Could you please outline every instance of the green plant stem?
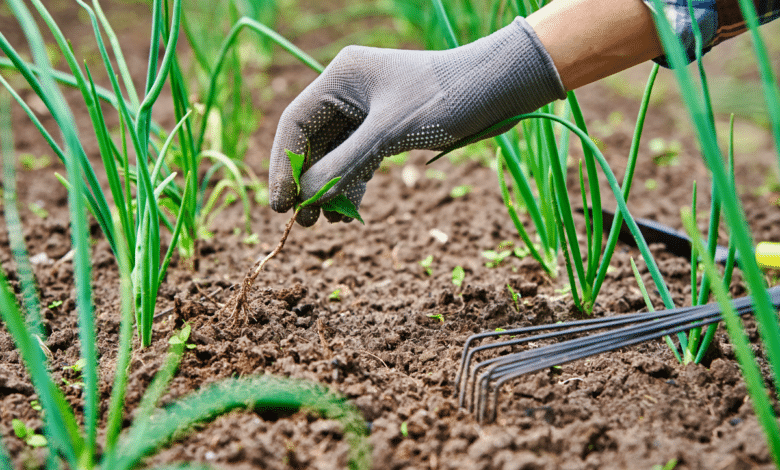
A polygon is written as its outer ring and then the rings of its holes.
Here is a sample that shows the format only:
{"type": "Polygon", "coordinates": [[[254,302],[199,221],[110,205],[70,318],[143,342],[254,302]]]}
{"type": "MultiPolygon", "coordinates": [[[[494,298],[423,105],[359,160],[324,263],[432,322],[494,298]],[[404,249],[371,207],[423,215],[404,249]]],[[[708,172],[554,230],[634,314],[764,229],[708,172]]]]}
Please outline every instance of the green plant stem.
{"type": "Polygon", "coordinates": [[[691,240],[702,255],[702,262],[706,271],[712,280],[711,287],[721,307],[723,320],[729,333],[751,400],[755,413],[765,432],[770,450],[776,464],[780,463],[780,429],[770,402],[767,398],[767,391],[764,386],[762,376],[740,318],[735,311],[728,295],[728,290],[720,279],[715,263],[705,248],[701,236],[689,210],[684,208],[681,211],[682,219],[691,240]]]}
{"type": "Polygon", "coordinates": [[[239,379],[230,379],[205,387],[201,390],[175,402],[164,409],[157,409],[145,427],[132,426],[123,442],[116,470],[126,470],[136,467],[141,459],[158,448],[181,436],[196,424],[211,421],[218,416],[235,409],[267,410],[281,413],[297,411],[301,408],[319,413],[326,419],[336,419],[342,423],[346,439],[351,447],[349,469],[366,469],[370,467],[370,448],[366,437],[367,433],[364,420],[358,411],[342,398],[317,385],[264,375],[239,379]]]}
{"type": "Polygon", "coordinates": [[[753,43],[754,52],[756,56],[764,93],[768,106],[769,115],[770,115],[776,151],[778,158],[778,164],[780,167],[780,90],[778,87],[777,79],[771,66],[772,62],[768,54],[763,40],[758,30],[759,24],[756,11],[755,6],[750,0],[739,0],[739,4],[753,43]]]}
{"type": "MultiPolygon", "coordinates": [[[[730,286],[736,257],[736,248],[733,241],[733,237],[729,237],[727,258],[724,270],[724,284],[727,288],[730,286]]],[[[729,174],[732,186],[736,186],[735,180],[734,163],[734,114],[732,113],[730,117],[729,146],[728,150],[729,174]]],[[[696,357],[694,363],[700,363],[713,339],[719,323],[715,323],[708,326],[707,330],[703,338],[696,357]]],[[[713,185],[713,198],[716,193],[713,185]]],[[[712,250],[709,255],[714,256],[712,250]]]]}
{"type": "MultiPolygon", "coordinates": [[[[624,200],[628,200],[633,179],[642,133],[652,91],[659,69],[658,64],[655,64],[650,73],[645,87],[638,114],[623,180],[621,191],[624,200]]],[[[623,222],[623,214],[616,211],[603,254],[603,261],[599,267],[593,289],[595,295],[599,292],[605,278],[609,264],[613,254],[619,238],[620,228],[623,222]]]]}
{"type": "Polygon", "coordinates": [[[248,293],[257,277],[267,263],[282,250],[301,208],[300,206],[294,212],[286,225],[282,236],[276,247],[265,257],[255,263],[244,278],[240,288],[236,295],[230,301],[226,303],[223,311],[230,311],[230,315],[237,323],[242,312],[246,313],[246,304],[248,293]]]}
{"type": "MultiPolygon", "coordinates": [[[[588,266],[586,278],[591,289],[596,275],[600,260],[603,232],[602,209],[601,197],[595,160],[589,147],[583,146],[584,159],[586,164],[588,183],[588,194],[590,195],[591,201],[593,224],[593,231],[592,236],[588,236],[588,266]]],[[[579,103],[573,91],[567,92],[567,99],[576,124],[583,132],[588,133],[584,117],[581,110],[579,103]]],[[[591,294],[595,300],[596,292],[591,294]]],[[[585,203],[584,207],[589,206],[585,203]]]]}
{"type": "Polygon", "coordinates": [[[497,168],[499,185],[505,205],[518,233],[528,248],[531,255],[543,268],[548,275],[553,276],[555,271],[541,255],[535,247],[533,243],[519,218],[510,195],[504,176],[504,158],[499,148],[497,155],[497,168]]]}
{"type": "MultiPolygon", "coordinates": [[[[678,39],[665,17],[655,14],[656,26],[681,89],[681,94],[690,114],[707,164],[713,174],[713,184],[718,188],[726,217],[739,254],[740,266],[754,301],[755,314],[759,324],[759,331],[766,346],[776,392],[780,387],[780,326],[776,320],[776,315],[764,284],[763,276],[758,266],[754,255],[752,238],[735,189],[730,183],[726,173],[714,129],[708,121],[701,98],[695,92],[689,75],[685,67],[686,59],[678,39]]],[[[660,0],[654,0],[656,11],[664,11],[660,0]]],[[[774,456],[776,464],[780,466],[780,450],[774,456]]],[[[743,11],[749,2],[740,0],[743,11]]]]}
{"type": "Polygon", "coordinates": [[[17,204],[17,188],[13,138],[11,120],[10,99],[3,93],[0,97],[0,155],[2,160],[3,172],[2,190],[5,221],[8,228],[9,243],[15,261],[28,323],[36,336],[43,340],[44,334],[41,318],[35,279],[25,244],[21,220],[17,204]]]}
{"type": "MultiPolygon", "coordinates": [[[[133,301],[131,295],[121,295],[121,317],[119,329],[119,341],[114,380],[112,388],[106,427],[105,450],[106,460],[104,468],[114,468],[115,449],[122,427],[124,407],[132,348],[133,322],[133,301]]],[[[123,240],[119,246],[121,255],[116,258],[119,266],[120,280],[120,292],[127,294],[132,292],[131,269],[131,261],[129,255],[129,248],[123,240]]]]}
{"type": "MultiPolygon", "coordinates": [[[[97,419],[97,375],[96,352],[92,314],[90,276],[89,243],[83,195],[83,179],[80,161],[72,152],[80,147],[79,139],[73,127],[64,125],[63,132],[67,157],[65,161],[70,184],[74,190],[68,193],[71,219],[71,234],[75,253],[73,261],[76,284],[76,305],[79,315],[81,354],[86,363],[83,373],[85,385],[84,390],[84,419],[87,437],[82,440],[64,400],[43,368],[34,382],[38,391],[48,395],[45,401],[49,403],[47,421],[59,421],[46,436],[59,441],[58,449],[66,455],[72,467],[77,468],[83,465],[88,468],[93,465],[97,419]],[[68,441],[62,440],[69,435],[68,441]]],[[[75,122],[49,73],[51,68],[40,33],[28,10],[20,0],[8,0],[9,4],[22,25],[35,60],[41,71],[40,84],[45,96],[57,97],[50,101],[50,109],[55,120],[60,123],[75,122]]],[[[31,371],[41,367],[44,362],[40,348],[34,346],[26,361],[31,371]]],[[[23,330],[14,335],[18,342],[22,337],[29,341],[29,333],[23,330]]],[[[20,345],[21,350],[32,348],[28,345],[20,345]]],[[[11,306],[7,305],[0,309],[4,311],[11,306]]],[[[37,7],[39,0],[32,0],[37,7]]]]}
{"type": "Polygon", "coordinates": [[[267,37],[283,48],[295,57],[318,73],[322,72],[325,68],[320,63],[277,33],[266,26],[250,18],[243,17],[232,27],[226,38],[223,42],[217,55],[217,61],[213,69],[210,73],[210,80],[206,95],[206,102],[203,114],[203,119],[196,143],[196,149],[201,150],[205,134],[207,118],[216,98],[216,92],[217,80],[223,66],[229,50],[235,41],[238,35],[244,28],[248,28],[263,36],[267,37]]]}
{"type": "Polygon", "coordinates": [[[118,67],[130,101],[130,108],[137,110],[140,106],[138,95],[136,90],[128,67],[126,61],[123,56],[121,46],[117,36],[111,26],[102,9],[98,0],[92,0],[93,8],[102,25],[112,47],[116,61],[118,67]]]}

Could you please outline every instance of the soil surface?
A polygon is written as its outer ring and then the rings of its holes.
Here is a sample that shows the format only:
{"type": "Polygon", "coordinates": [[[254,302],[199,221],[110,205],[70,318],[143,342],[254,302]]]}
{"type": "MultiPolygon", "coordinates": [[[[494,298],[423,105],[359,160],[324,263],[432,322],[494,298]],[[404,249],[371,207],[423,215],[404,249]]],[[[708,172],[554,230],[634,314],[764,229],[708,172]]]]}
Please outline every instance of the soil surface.
{"type": "MultiPolygon", "coordinates": [[[[194,350],[187,352],[163,404],[222,378],[269,374],[315,380],[343,393],[360,409],[370,426],[374,468],[565,469],[651,468],[676,459],[678,469],[772,468],[771,460],[724,329],[718,331],[713,349],[704,365],[680,366],[661,340],[518,378],[502,388],[497,422],[481,425],[469,411],[458,408],[454,382],[466,337],[487,330],[558,322],[582,317],[573,307],[562,262],[556,279],[546,276],[533,260],[510,257],[496,267],[487,267],[481,252],[519,239],[501,201],[495,171],[473,159],[436,162],[433,175],[423,164],[432,154],[413,151],[405,163],[385,166],[372,180],[361,209],[366,225],[320,223],[309,229],[295,227],[283,251],[261,273],[251,293],[248,320],[235,325],[231,319],[217,314],[254,260],[275,246],[289,216],[259,205],[253,209],[251,227],[261,243],[244,245],[240,207],[231,207],[221,214],[211,239],[201,242],[199,270],[175,257],[159,295],[158,311],[173,309],[165,320],[155,324],[153,346],[134,350],[127,400],[127,423],[164,357],[169,336],[186,321],[192,325],[194,350]],[[451,274],[456,265],[466,270],[463,287],[454,286],[451,274]],[[464,184],[472,188],[464,197],[451,197],[451,189],[464,184]],[[418,263],[432,254],[430,274],[418,263]],[[522,295],[515,303],[506,284],[522,295]]],[[[285,418],[244,412],[226,415],[148,460],[151,465],[186,460],[235,469],[344,468],[348,450],[340,425],[300,413],[285,418]]],[[[79,376],[64,367],[76,363],[79,353],[68,223],[67,194],[53,175],[65,171],[58,161],[41,169],[19,169],[19,197],[28,249],[33,256],[52,354],[51,371],[58,383],[75,383],[79,376]],[[32,202],[49,212],[44,218],[29,209],[32,202]]],[[[664,73],[644,129],[646,142],[642,149],[629,205],[635,215],[680,228],[679,207],[690,204],[693,179],[699,182],[700,227],[707,227],[708,180],[669,73],[664,73]],[[678,148],[671,164],[660,164],[664,145],[678,148]]],[[[756,240],[780,240],[780,209],[778,201],[777,167],[768,130],[743,118],[738,123],[737,180],[756,240]]],[[[618,177],[622,177],[638,105],[635,94],[650,66],[643,66],[578,92],[588,123],[618,177]]],[[[0,331],[0,433],[18,468],[41,466],[43,456],[12,435],[12,418],[41,431],[41,417],[30,405],[37,398],[8,332],[0,331]]],[[[107,404],[112,382],[118,330],[119,309],[117,268],[108,245],[94,224],[93,276],[101,368],[101,394],[107,404]]],[[[315,75],[305,67],[284,62],[264,71],[275,93],[268,101],[255,94],[264,117],[251,142],[247,163],[263,178],[276,123],[285,106],[315,75]]],[[[631,272],[630,258],[640,259],[635,249],[619,245],[593,315],[607,316],[644,310],[645,306],[631,272]]],[[[652,247],[677,305],[690,305],[690,264],[652,247]]],[[[18,107],[13,114],[17,153],[52,154],[18,107]]],[[[146,29],[125,24],[118,32],[129,41],[125,51],[132,63],[145,60],[146,29]]],[[[341,32],[332,28],[299,35],[296,43],[311,49],[327,46],[341,32]]],[[[0,262],[16,287],[6,228],[0,232],[0,262]]],[[[90,33],[82,17],[57,12],[75,38],[90,33]]],[[[121,3],[111,6],[111,14],[146,18],[145,6],[121,3]]],[[[155,116],[165,129],[174,125],[168,97],[164,93],[155,116]]],[[[0,17],[0,29],[16,44],[22,44],[18,29],[8,17],[0,17]]],[[[721,45],[722,58],[740,57],[743,38],[721,45]]],[[[81,407],[81,390],[76,386],[62,385],[71,404],[81,407]]],[[[725,61],[707,60],[716,78],[729,74],[725,61]]],[[[579,195],[574,164],[569,173],[572,198],[579,195]]],[[[85,109],[75,108],[86,135],[90,135],[85,109]]],[[[737,272],[731,292],[739,296],[745,289],[737,272]]],[[[746,321],[751,340],[757,341],[755,323],[746,321]]],[[[91,158],[99,158],[95,144],[85,141],[91,158]]],[[[647,285],[652,285],[643,263],[638,261],[647,285]]],[[[749,81],[755,77],[741,71],[737,78],[749,81]]],[[[23,96],[35,103],[34,94],[25,89],[23,96]]],[[[573,162],[581,152],[573,145],[573,162]]],[[[657,307],[661,298],[650,292],[657,307]]]]}

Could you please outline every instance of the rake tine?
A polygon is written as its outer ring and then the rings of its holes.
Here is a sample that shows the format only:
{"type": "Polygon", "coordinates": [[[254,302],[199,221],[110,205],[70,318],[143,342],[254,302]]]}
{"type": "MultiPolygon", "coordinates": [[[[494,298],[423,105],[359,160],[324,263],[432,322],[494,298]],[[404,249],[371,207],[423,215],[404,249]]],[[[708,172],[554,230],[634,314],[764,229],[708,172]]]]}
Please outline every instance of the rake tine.
{"type": "MultiPolygon", "coordinates": [[[[655,320],[602,333],[542,347],[498,358],[497,364],[489,370],[490,380],[509,371],[517,370],[519,363],[523,363],[533,360],[535,364],[540,364],[545,361],[554,361],[558,358],[568,359],[568,353],[572,351],[578,351],[577,357],[583,354],[592,354],[596,351],[615,349],[615,344],[619,344],[625,338],[643,337],[649,334],[660,336],[667,336],[669,330],[677,328],[683,331],[693,328],[692,322],[708,320],[705,325],[716,321],[720,318],[719,310],[712,305],[702,306],[699,310],[683,316],[672,317],[662,320],[655,320]]],[[[750,308],[749,304],[742,302],[746,305],[738,305],[740,312],[750,308]]],[[[481,363],[474,367],[480,367],[481,363]]]]}
{"type": "MultiPolygon", "coordinates": [[[[484,382],[481,392],[485,397],[483,408],[487,409],[487,394],[492,391],[492,406],[489,421],[495,420],[497,415],[498,397],[502,385],[511,380],[523,375],[541,370],[546,368],[571,362],[583,358],[637,344],[650,340],[688,330],[720,321],[720,316],[713,316],[696,323],[683,325],[674,328],[658,330],[641,336],[628,335],[604,345],[594,345],[589,348],[578,350],[574,355],[568,356],[564,354],[557,356],[551,356],[535,363],[524,360],[513,369],[497,377],[490,377],[497,382],[491,387],[488,380],[484,382]]],[[[484,410],[479,420],[484,419],[484,410]]]]}
{"type": "MultiPolygon", "coordinates": [[[[684,307],[680,308],[655,312],[649,312],[613,317],[567,322],[556,324],[518,328],[499,332],[486,332],[470,336],[464,345],[460,366],[455,380],[456,390],[461,395],[466,388],[460,385],[469,379],[463,374],[469,367],[474,354],[481,351],[506,346],[517,345],[527,342],[560,336],[584,333],[589,331],[659,318],[683,313],[694,309],[697,307],[684,307]],[[516,336],[546,330],[563,330],[555,333],[521,338],[505,342],[493,343],[473,348],[469,348],[473,342],[481,339],[511,335],[516,336]]],[[[464,401],[460,398],[460,407],[464,401]]]]}
{"type": "MultiPolygon", "coordinates": [[[[521,375],[650,340],[718,322],[723,318],[716,302],[702,306],[688,307],[633,315],[625,321],[611,321],[597,322],[586,320],[587,325],[580,328],[571,328],[555,333],[550,333],[522,339],[495,343],[470,350],[468,354],[464,351],[461,374],[475,353],[482,350],[518,344],[542,337],[547,338],[629,324],[617,329],[491,359],[476,364],[466,379],[465,385],[471,384],[469,409],[473,411],[476,405],[478,419],[482,421],[490,409],[490,419],[494,420],[497,413],[498,395],[503,384],[521,375]],[[492,388],[492,406],[489,406],[490,383],[493,379],[497,382],[492,388]],[[483,368],[487,369],[477,379],[477,372],[483,368]],[[480,383],[479,392],[475,389],[478,381],[480,383]]],[[[753,312],[751,297],[742,297],[733,302],[738,314],[745,315],[753,312]]],[[[780,286],[769,289],[771,299],[776,308],[780,306],[780,286]]],[[[548,329],[543,326],[519,329],[500,333],[511,334],[548,329]]],[[[484,333],[470,337],[467,346],[474,340],[500,335],[484,333]]],[[[582,321],[555,325],[564,328],[584,323],[582,321]]],[[[464,400],[465,386],[460,398],[461,407],[464,400]]]]}
{"type": "MultiPolygon", "coordinates": [[[[559,348],[578,349],[590,344],[599,343],[602,338],[609,338],[615,333],[611,330],[602,333],[516,353],[487,360],[479,363],[471,370],[466,378],[466,384],[471,383],[470,393],[466,392],[465,386],[459,398],[460,407],[465,401],[465,395],[469,394],[472,398],[469,409],[473,411],[477,372],[482,368],[493,365],[490,369],[482,374],[491,374],[497,370],[501,371],[505,368],[504,364],[510,363],[517,358],[528,360],[546,356],[553,353],[559,348]],[[474,377],[474,381],[469,381],[469,377],[474,377]]],[[[543,339],[565,335],[582,333],[593,330],[640,322],[658,321],[659,317],[664,318],[679,316],[679,311],[687,312],[701,307],[688,307],[671,311],[650,312],[639,314],[622,316],[599,325],[568,329],[557,333],[551,333],[515,340],[490,344],[477,348],[473,351],[506,346],[534,340],[543,339]]],[[[580,322],[569,322],[568,325],[574,324],[580,322]]],[[[471,355],[466,359],[470,360],[471,355]]]]}
{"type": "MultiPolygon", "coordinates": [[[[541,347],[531,351],[525,351],[504,356],[486,362],[492,363],[498,361],[502,364],[508,363],[521,359],[533,359],[540,356],[546,357],[550,355],[559,354],[569,350],[580,349],[595,344],[609,344],[602,339],[614,340],[617,335],[643,334],[647,331],[653,331],[697,321],[710,315],[720,315],[716,304],[707,304],[709,305],[695,307],[694,312],[684,315],[666,316],[662,319],[646,320],[638,325],[625,327],[581,338],[541,347]]],[[[749,299],[735,302],[735,307],[739,310],[751,307],[749,299]]],[[[498,369],[492,370],[500,372],[506,368],[499,365],[498,369]]]]}

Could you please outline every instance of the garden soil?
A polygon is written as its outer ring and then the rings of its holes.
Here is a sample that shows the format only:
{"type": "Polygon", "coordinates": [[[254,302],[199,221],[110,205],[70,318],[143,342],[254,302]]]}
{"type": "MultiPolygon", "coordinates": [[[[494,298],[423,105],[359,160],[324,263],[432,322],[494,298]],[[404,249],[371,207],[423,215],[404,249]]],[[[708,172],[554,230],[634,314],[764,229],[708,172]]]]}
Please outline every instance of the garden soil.
{"type": "MultiPolygon", "coordinates": [[[[547,277],[531,258],[509,257],[497,267],[487,267],[481,253],[518,238],[501,200],[494,171],[474,158],[423,165],[432,154],[413,151],[405,163],[383,167],[370,183],[361,211],[366,223],[332,224],[321,221],[311,229],[294,228],[282,252],[265,267],[251,292],[247,318],[240,321],[218,313],[254,261],[276,245],[290,214],[275,214],[268,206],[254,206],[250,224],[260,243],[247,245],[240,207],[227,208],[214,224],[212,237],[199,246],[199,266],[175,257],[159,295],[158,311],[170,313],[155,325],[152,347],[134,349],[125,416],[129,425],[140,399],[163,360],[171,334],[186,321],[192,326],[193,351],[188,351],[161,404],[227,377],[268,374],[318,381],[343,394],[361,411],[370,427],[373,466],[379,469],[649,469],[676,459],[678,469],[727,469],[772,468],[771,460],[725,331],[719,328],[712,351],[703,365],[680,366],[661,340],[522,376],[501,389],[497,422],[481,425],[469,411],[458,408],[454,382],[465,340],[471,334],[496,329],[564,321],[583,317],[573,306],[562,262],[558,278],[547,277]],[[453,285],[451,272],[458,265],[466,271],[462,288],[453,285]],[[465,184],[472,189],[463,197],[451,197],[452,189],[465,184]],[[418,262],[432,255],[429,274],[418,262]],[[506,285],[522,295],[515,303],[506,285]]],[[[200,462],[227,469],[345,468],[349,449],[340,425],[303,412],[289,416],[237,411],[195,431],[148,461],[150,465],[182,461],[200,462]]],[[[76,408],[83,406],[78,374],[67,368],[79,359],[72,265],[66,256],[70,249],[66,192],[53,175],[65,171],[58,162],[41,169],[19,169],[19,198],[28,250],[34,258],[52,357],[50,370],[76,408]],[[49,212],[45,218],[28,209],[33,202],[49,212]]],[[[643,145],[629,206],[635,214],[680,228],[679,207],[690,204],[693,179],[699,182],[700,227],[707,227],[708,179],[667,72],[648,117],[644,138],[656,146],[643,145]],[[658,158],[665,146],[679,146],[673,159],[658,158]]],[[[738,127],[745,143],[736,157],[738,184],[756,240],[780,240],[779,188],[764,183],[777,170],[767,130],[744,122],[738,127]]],[[[623,82],[638,84],[650,68],[644,66],[617,79],[586,87],[578,93],[590,126],[619,179],[622,175],[639,103],[623,82]]],[[[42,452],[28,447],[12,434],[12,418],[41,431],[40,414],[30,406],[36,396],[8,332],[0,331],[0,431],[18,469],[42,464],[42,452]]],[[[117,269],[108,245],[93,223],[93,272],[104,419],[111,388],[118,335],[119,307],[117,269]]],[[[266,70],[273,99],[258,102],[264,116],[251,142],[247,163],[264,179],[276,122],[285,106],[316,74],[285,61],[266,70]]],[[[629,264],[637,258],[646,283],[652,284],[637,251],[620,244],[593,313],[599,317],[642,311],[645,307],[629,264]]],[[[652,247],[677,305],[690,305],[690,263],[652,247]]],[[[18,154],[52,155],[26,117],[14,109],[14,133],[18,154]]],[[[120,36],[136,39],[125,50],[132,66],[145,59],[145,28],[120,27],[120,36]]],[[[326,46],[342,32],[327,30],[300,35],[296,41],[306,50],[326,46]]],[[[0,261],[16,287],[5,224],[0,237],[0,261]]],[[[79,16],[57,12],[75,39],[90,32],[79,16]]],[[[165,94],[155,117],[165,129],[175,123],[165,94]]],[[[112,15],[147,15],[143,6],[113,5],[112,15]]],[[[2,31],[19,45],[20,34],[11,19],[1,19],[2,31]]],[[[572,197],[578,197],[575,164],[569,170],[572,197]]],[[[736,296],[745,292],[738,272],[731,289],[736,296]]],[[[77,117],[89,136],[88,115],[79,107],[77,117]]],[[[753,344],[759,340],[753,320],[745,321],[753,344]]],[[[92,158],[99,158],[93,141],[84,143],[92,158]]],[[[25,96],[37,110],[34,94],[25,90],[25,96]]],[[[580,150],[573,145],[572,158],[576,163],[580,150]]],[[[766,371],[762,350],[754,348],[766,371]]],[[[650,292],[656,306],[662,305],[657,294],[650,292]]],[[[131,67],[142,79],[144,67],[131,67]]]]}

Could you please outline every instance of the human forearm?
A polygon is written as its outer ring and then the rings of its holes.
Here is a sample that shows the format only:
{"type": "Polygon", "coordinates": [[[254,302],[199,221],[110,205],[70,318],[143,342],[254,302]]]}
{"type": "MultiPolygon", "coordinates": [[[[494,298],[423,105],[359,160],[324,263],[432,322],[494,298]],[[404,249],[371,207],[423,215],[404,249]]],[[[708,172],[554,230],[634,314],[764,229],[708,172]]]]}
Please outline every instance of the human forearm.
{"type": "Polygon", "coordinates": [[[651,12],[641,0],[556,0],[528,17],[528,22],[532,26],[553,60],[566,90],[574,89],[662,55],[663,50],[657,35],[651,12]]]}

